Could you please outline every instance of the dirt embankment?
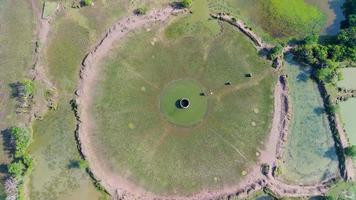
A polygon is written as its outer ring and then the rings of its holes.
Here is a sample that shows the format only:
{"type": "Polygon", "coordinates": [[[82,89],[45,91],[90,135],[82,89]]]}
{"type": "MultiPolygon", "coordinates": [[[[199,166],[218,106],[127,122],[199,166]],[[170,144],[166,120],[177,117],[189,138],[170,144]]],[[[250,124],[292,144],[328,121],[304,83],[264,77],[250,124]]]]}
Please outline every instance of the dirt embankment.
{"type": "Polygon", "coordinates": [[[52,92],[52,96],[51,99],[46,99],[42,96],[34,96],[36,104],[33,108],[31,112],[31,121],[37,118],[41,118],[44,113],[48,110],[57,98],[56,89],[54,85],[48,78],[46,71],[46,65],[44,61],[45,54],[45,50],[47,47],[47,43],[48,37],[50,30],[50,24],[61,7],[61,3],[58,3],[57,7],[53,15],[46,18],[42,18],[43,12],[43,6],[38,4],[40,3],[35,0],[31,0],[31,4],[36,22],[36,34],[35,51],[33,68],[32,70],[33,80],[37,82],[39,85],[47,90],[52,92]]]}
{"type": "Polygon", "coordinates": [[[273,46],[264,42],[263,42],[262,38],[261,38],[248,27],[244,22],[225,13],[219,13],[215,14],[211,14],[211,18],[212,16],[213,18],[227,22],[232,25],[236,27],[243,33],[248,37],[249,37],[254,44],[255,44],[258,49],[269,49],[273,47],[273,46]]]}

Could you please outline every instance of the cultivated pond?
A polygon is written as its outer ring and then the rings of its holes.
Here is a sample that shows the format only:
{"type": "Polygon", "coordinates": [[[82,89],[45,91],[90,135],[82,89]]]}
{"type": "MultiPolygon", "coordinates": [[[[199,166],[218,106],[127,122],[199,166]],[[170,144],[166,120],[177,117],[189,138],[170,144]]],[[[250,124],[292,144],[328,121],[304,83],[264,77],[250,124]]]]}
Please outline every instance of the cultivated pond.
{"type": "Polygon", "coordinates": [[[334,143],[325,112],[322,99],[316,83],[310,79],[310,67],[302,66],[296,63],[290,55],[286,59],[286,72],[288,75],[288,82],[290,90],[290,96],[292,107],[292,119],[290,124],[287,143],[284,152],[281,165],[282,172],[281,177],[289,182],[306,184],[310,184],[324,180],[332,176],[337,172],[338,160],[335,152],[334,143]]]}

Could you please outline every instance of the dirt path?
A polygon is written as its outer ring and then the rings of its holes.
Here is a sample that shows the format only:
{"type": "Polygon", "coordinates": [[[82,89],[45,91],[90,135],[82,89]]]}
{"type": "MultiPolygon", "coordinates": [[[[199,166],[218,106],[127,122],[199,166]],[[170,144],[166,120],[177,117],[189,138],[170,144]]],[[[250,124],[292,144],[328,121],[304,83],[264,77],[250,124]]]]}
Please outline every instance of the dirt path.
{"type": "MultiPolygon", "coordinates": [[[[52,20],[55,16],[52,16],[46,19],[42,19],[42,5],[39,5],[37,0],[31,0],[31,4],[36,22],[36,43],[34,60],[33,69],[33,80],[35,81],[43,87],[52,91],[53,93],[53,99],[57,98],[56,90],[54,85],[48,78],[46,71],[46,67],[44,62],[45,52],[46,47],[47,49],[47,43],[48,37],[50,30],[50,24],[52,20]]],[[[44,114],[48,108],[45,105],[49,104],[47,103],[43,96],[40,97],[34,96],[36,104],[33,108],[31,112],[31,122],[35,118],[44,114]]],[[[55,13],[59,10],[61,4],[58,4],[55,13]]]]}

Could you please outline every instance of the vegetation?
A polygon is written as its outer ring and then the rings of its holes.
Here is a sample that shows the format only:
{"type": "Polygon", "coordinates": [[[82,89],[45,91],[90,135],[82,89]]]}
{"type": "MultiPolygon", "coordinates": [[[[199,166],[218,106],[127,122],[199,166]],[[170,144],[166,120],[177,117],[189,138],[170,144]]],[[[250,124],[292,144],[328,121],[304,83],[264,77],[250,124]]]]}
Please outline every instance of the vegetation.
{"type": "Polygon", "coordinates": [[[11,185],[16,185],[16,193],[13,192],[14,190],[7,191],[8,195],[10,192],[12,196],[18,200],[24,199],[24,189],[23,191],[24,178],[28,173],[32,169],[33,163],[32,159],[28,153],[28,148],[31,140],[32,134],[32,130],[28,128],[20,127],[12,127],[10,131],[14,141],[15,147],[14,159],[8,166],[8,171],[11,176],[8,182],[11,185]],[[10,181],[14,179],[16,181],[10,181]]]}
{"type": "Polygon", "coordinates": [[[14,138],[16,146],[15,157],[16,158],[22,158],[26,153],[27,149],[29,146],[31,139],[31,134],[29,129],[25,128],[17,127],[13,127],[11,130],[11,132],[14,138]]]}
{"type": "Polygon", "coordinates": [[[82,4],[85,6],[89,6],[93,4],[93,0],[82,0],[82,4]]]}
{"type": "Polygon", "coordinates": [[[135,14],[140,15],[145,15],[147,12],[148,11],[147,7],[139,7],[141,8],[137,8],[134,12],[135,14]]]}
{"type": "Polygon", "coordinates": [[[34,82],[32,80],[26,79],[20,82],[19,83],[21,87],[22,85],[23,89],[23,94],[21,96],[25,97],[29,97],[33,96],[34,90],[34,82]]]}
{"type": "Polygon", "coordinates": [[[344,14],[346,19],[342,24],[340,33],[336,36],[332,36],[326,39],[322,40],[316,35],[311,35],[305,38],[301,43],[301,45],[294,51],[300,60],[309,64],[314,67],[314,74],[317,79],[323,82],[337,84],[335,83],[339,80],[341,76],[338,70],[339,67],[338,62],[349,61],[356,62],[356,12],[355,1],[351,0],[346,0],[344,6],[344,14]]]}
{"type": "Polygon", "coordinates": [[[283,54],[283,46],[279,44],[278,45],[271,49],[271,50],[268,55],[268,59],[273,60],[274,60],[279,57],[283,54]]]}
{"type": "Polygon", "coordinates": [[[190,8],[192,6],[193,0],[182,0],[180,3],[180,5],[184,8],[190,8]]]}
{"type": "Polygon", "coordinates": [[[349,182],[339,181],[330,189],[326,195],[326,200],[347,200],[356,199],[354,198],[356,195],[356,184],[352,182],[349,182]]]}
{"type": "MultiPolygon", "coordinates": [[[[95,6],[89,8],[79,9],[63,9],[51,24],[52,30],[51,38],[48,42],[45,55],[48,63],[48,71],[49,79],[53,82],[56,87],[55,94],[57,106],[52,110],[41,120],[36,121],[33,126],[34,132],[36,139],[31,146],[31,154],[39,164],[33,170],[29,184],[28,192],[31,199],[41,200],[56,199],[74,200],[77,199],[99,199],[102,194],[96,190],[85,170],[70,170],[66,164],[73,160],[81,160],[74,138],[73,134],[75,127],[75,119],[69,103],[73,96],[77,82],[79,69],[81,62],[85,55],[89,51],[89,47],[95,45],[98,40],[107,29],[110,26],[118,19],[133,9],[132,5],[127,3],[127,1],[117,0],[113,1],[95,1],[95,6]]],[[[69,6],[71,1],[66,1],[64,6],[69,6]]]]}
{"type": "Polygon", "coordinates": [[[346,147],[344,151],[345,151],[345,155],[352,157],[356,157],[356,145],[351,145],[353,146],[346,147]]]}
{"type": "Polygon", "coordinates": [[[326,18],[322,12],[318,8],[308,4],[303,0],[264,0],[260,2],[263,12],[260,17],[264,17],[265,23],[262,24],[266,30],[271,30],[272,35],[279,37],[302,37],[306,34],[311,33],[318,33],[323,27],[325,23],[326,18]]]}
{"type": "MultiPolygon", "coordinates": [[[[207,188],[219,188],[224,184],[234,184],[243,178],[243,174],[248,173],[247,167],[255,164],[257,148],[261,145],[259,141],[263,140],[269,131],[270,117],[273,105],[272,90],[275,79],[270,62],[260,57],[254,47],[246,37],[233,29],[230,25],[224,24],[223,30],[218,36],[210,32],[208,27],[200,21],[190,21],[192,29],[185,30],[173,39],[164,37],[152,44],[151,42],[157,33],[157,29],[133,35],[131,39],[109,54],[111,55],[102,66],[103,71],[96,88],[92,113],[97,126],[97,132],[91,136],[99,154],[102,155],[102,164],[112,166],[115,173],[125,176],[153,192],[170,194],[176,190],[181,194],[189,194],[207,188]],[[208,108],[198,124],[185,126],[177,125],[168,120],[162,111],[161,103],[157,97],[164,97],[164,90],[177,81],[182,79],[194,81],[201,84],[200,89],[194,89],[191,85],[187,90],[197,95],[204,91],[206,96],[197,97],[208,101],[208,108]],[[252,78],[244,78],[247,73],[255,74],[252,78]],[[130,171],[129,175],[121,173],[130,171]],[[225,85],[228,81],[232,85],[225,85]]],[[[168,26],[164,31],[173,30],[172,26],[178,26],[187,19],[183,17],[168,26]]],[[[169,106],[174,105],[171,101],[169,106]]]]}

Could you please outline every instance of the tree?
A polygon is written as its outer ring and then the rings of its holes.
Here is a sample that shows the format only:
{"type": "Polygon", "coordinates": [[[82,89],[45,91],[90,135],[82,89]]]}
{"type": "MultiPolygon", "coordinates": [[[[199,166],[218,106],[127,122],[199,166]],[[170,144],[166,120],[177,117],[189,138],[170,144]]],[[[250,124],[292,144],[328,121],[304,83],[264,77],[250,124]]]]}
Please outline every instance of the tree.
{"type": "Polygon", "coordinates": [[[182,0],[180,4],[181,4],[182,7],[187,8],[191,7],[192,5],[192,0],[182,0]]]}
{"type": "Polygon", "coordinates": [[[12,177],[16,178],[14,179],[20,179],[18,178],[22,177],[23,172],[25,168],[24,164],[20,161],[16,161],[18,162],[14,162],[8,165],[8,171],[12,177]]]}
{"type": "Polygon", "coordinates": [[[274,60],[278,57],[283,53],[283,49],[282,45],[278,44],[278,45],[271,49],[271,50],[268,55],[268,57],[270,60],[274,60]]]}
{"type": "Polygon", "coordinates": [[[352,145],[352,146],[347,147],[344,149],[345,155],[349,156],[350,157],[356,157],[356,145],[352,145]]]}
{"type": "Polygon", "coordinates": [[[82,0],[82,4],[85,6],[89,6],[92,5],[93,1],[94,0],[82,0]]]}
{"type": "Polygon", "coordinates": [[[308,35],[308,36],[304,38],[303,43],[303,44],[307,45],[311,45],[316,44],[318,43],[319,37],[317,34],[311,34],[313,35],[308,35]]]}

